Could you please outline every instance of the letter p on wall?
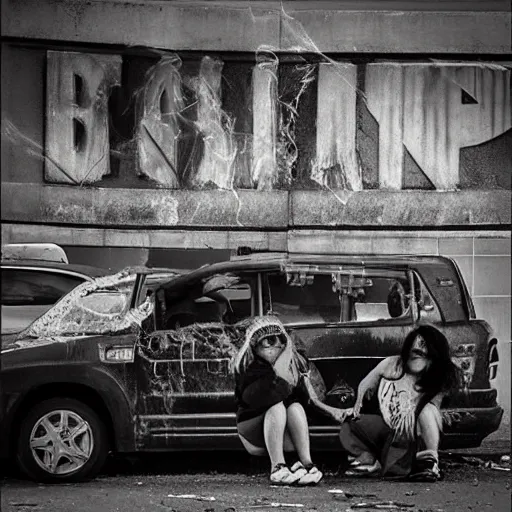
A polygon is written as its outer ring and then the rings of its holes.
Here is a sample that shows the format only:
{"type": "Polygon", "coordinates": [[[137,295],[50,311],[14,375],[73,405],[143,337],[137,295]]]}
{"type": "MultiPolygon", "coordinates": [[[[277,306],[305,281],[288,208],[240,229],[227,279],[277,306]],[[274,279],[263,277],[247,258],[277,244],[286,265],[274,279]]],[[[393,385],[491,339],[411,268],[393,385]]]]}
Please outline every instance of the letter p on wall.
{"type": "Polygon", "coordinates": [[[79,184],[96,182],[110,172],[108,120],[108,102],[109,92],[112,87],[120,84],[121,56],[47,51],[47,60],[46,152],[45,173],[46,181],[56,183],[74,183],[79,184]]]}
{"type": "Polygon", "coordinates": [[[458,188],[460,172],[460,148],[482,144],[500,135],[511,128],[511,103],[510,98],[511,72],[500,65],[490,64],[457,64],[439,63],[425,64],[381,63],[367,65],[365,90],[368,108],[379,124],[379,166],[380,188],[400,189],[402,184],[404,147],[408,151],[425,175],[438,191],[458,188]],[[463,98],[472,98],[469,102],[463,98]]]}

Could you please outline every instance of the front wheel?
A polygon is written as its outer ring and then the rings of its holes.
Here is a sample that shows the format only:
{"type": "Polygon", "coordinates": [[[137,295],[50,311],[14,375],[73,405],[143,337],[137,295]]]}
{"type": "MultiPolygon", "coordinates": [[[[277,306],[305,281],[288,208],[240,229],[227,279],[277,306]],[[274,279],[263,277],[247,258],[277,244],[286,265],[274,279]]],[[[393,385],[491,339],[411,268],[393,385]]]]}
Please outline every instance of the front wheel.
{"type": "Polygon", "coordinates": [[[18,440],[17,459],[20,469],[33,480],[57,483],[82,481],[94,477],[102,467],[108,453],[108,439],[105,425],[91,408],[79,401],[68,398],[52,398],[36,404],[27,414],[22,421],[18,440]]]}

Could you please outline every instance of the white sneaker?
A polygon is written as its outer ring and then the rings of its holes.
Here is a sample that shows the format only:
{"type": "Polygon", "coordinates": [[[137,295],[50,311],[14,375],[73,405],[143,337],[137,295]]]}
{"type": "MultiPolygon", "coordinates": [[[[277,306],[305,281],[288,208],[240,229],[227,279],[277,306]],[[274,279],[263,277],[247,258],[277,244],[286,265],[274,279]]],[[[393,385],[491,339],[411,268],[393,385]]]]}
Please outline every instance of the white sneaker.
{"type": "Polygon", "coordinates": [[[308,472],[297,481],[298,485],[303,486],[310,486],[318,484],[323,477],[323,473],[314,465],[312,465],[308,468],[306,468],[308,472]]]}
{"type": "Polygon", "coordinates": [[[270,482],[275,485],[292,485],[299,480],[300,476],[290,471],[290,469],[283,463],[278,463],[274,468],[271,473],[270,478],[270,482]]]}
{"type": "Polygon", "coordinates": [[[299,479],[306,475],[308,472],[304,466],[300,461],[297,461],[290,469],[298,478],[299,479]]]}

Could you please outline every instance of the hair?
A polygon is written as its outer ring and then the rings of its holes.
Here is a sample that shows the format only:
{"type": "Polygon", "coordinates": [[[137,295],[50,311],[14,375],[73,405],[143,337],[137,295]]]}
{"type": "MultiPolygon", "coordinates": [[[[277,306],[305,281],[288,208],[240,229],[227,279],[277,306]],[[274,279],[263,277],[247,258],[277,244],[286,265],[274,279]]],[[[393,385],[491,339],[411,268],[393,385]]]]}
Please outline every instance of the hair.
{"type": "Polygon", "coordinates": [[[255,353],[254,349],[258,342],[269,336],[278,336],[284,345],[284,349],[275,362],[273,366],[275,373],[280,377],[286,380],[293,385],[297,384],[301,373],[307,370],[307,363],[304,357],[298,353],[292,339],[286,331],[283,325],[277,318],[269,316],[255,318],[249,325],[245,333],[245,338],[241,347],[231,362],[231,370],[237,375],[243,374],[247,368],[255,359],[255,353]]]}
{"type": "Polygon", "coordinates": [[[420,375],[417,384],[421,391],[427,395],[430,399],[439,393],[448,391],[458,385],[458,368],[451,360],[449,344],[445,336],[438,330],[432,326],[428,325],[422,325],[408,334],[402,346],[400,357],[403,370],[407,372],[407,363],[413,343],[419,335],[422,337],[427,347],[430,361],[430,365],[420,375]]]}

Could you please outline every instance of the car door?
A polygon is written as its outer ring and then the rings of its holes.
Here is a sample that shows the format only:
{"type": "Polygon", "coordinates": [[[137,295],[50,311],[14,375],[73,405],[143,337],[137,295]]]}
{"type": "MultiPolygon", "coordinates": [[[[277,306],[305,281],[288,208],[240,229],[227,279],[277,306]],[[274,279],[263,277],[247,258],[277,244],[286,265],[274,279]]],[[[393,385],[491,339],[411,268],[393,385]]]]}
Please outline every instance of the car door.
{"type": "MultiPolygon", "coordinates": [[[[417,314],[414,300],[412,275],[407,269],[400,269],[357,266],[309,265],[288,263],[278,272],[266,274],[263,280],[263,292],[265,308],[278,316],[321,373],[328,391],[337,385],[348,386],[355,394],[359,382],[382,358],[399,353],[402,342],[413,327],[417,314]]],[[[322,442],[325,435],[337,435],[337,428],[328,426],[328,419],[311,411],[310,419],[313,444],[322,442]]],[[[351,404],[338,402],[334,396],[329,398],[331,404],[342,408],[351,404]]],[[[370,403],[367,408],[376,405],[370,403]]]]}
{"type": "Polygon", "coordinates": [[[235,420],[234,379],[228,364],[242,342],[241,332],[235,323],[254,314],[256,306],[256,278],[249,275],[226,274],[213,276],[198,283],[191,283],[186,292],[174,297],[171,292],[156,291],[155,330],[141,339],[135,358],[138,385],[137,412],[137,434],[139,446],[143,449],[199,448],[206,445],[219,448],[231,446],[237,441],[235,420]]]}

